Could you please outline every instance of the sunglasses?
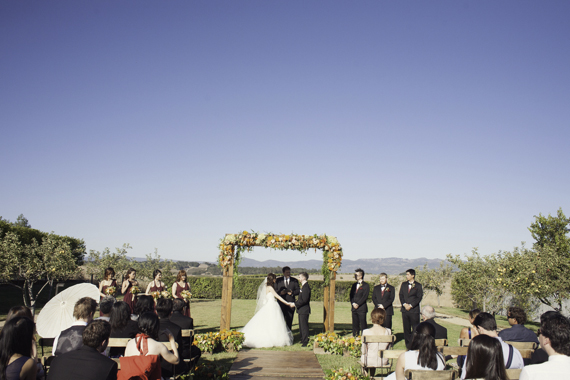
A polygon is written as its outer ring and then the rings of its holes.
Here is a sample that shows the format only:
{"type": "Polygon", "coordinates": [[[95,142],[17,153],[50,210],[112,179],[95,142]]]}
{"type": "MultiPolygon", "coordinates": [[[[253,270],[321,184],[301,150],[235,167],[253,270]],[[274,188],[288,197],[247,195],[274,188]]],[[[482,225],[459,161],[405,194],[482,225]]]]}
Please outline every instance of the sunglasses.
{"type": "Polygon", "coordinates": [[[536,333],[537,336],[540,336],[542,333],[541,329],[539,328],[536,333]]]}

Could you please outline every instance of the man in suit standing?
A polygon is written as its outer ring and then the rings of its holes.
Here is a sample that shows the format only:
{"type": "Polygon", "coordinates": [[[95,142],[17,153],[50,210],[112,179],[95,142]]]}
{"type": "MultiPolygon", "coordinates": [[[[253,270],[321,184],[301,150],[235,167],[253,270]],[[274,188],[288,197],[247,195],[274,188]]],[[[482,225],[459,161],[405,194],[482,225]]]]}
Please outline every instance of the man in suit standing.
{"type": "MultiPolygon", "coordinates": [[[[278,294],[288,302],[295,303],[295,297],[300,294],[300,290],[299,283],[297,279],[291,277],[291,268],[287,266],[282,268],[283,276],[278,278],[277,278],[275,283],[274,288],[278,294]]],[[[290,330],[292,329],[292,326],[295,309],[283,303],[279,302],[284,317],[287,325],[290,330]]]]}
{"type": "Polygon", "coordinates": [[[350,299],[352,315],[352,333],[354,337],[361,335],[363,330],[367,328],[366,319],[366,315],[368,310],[367,305],[367,300],[370,292],[368,284],[363,281],[365,272],[360,268],[355,271],[355,278],[357,282],[352,285],[350,293],[350,299]]]}
{"type": "Polygon", "coordinates": [[[434,309],[431,305],[427,305],[422,308],[421,313],[424,322],[430,323],[434,327],[436,332],[435,335],[435,339],[448,339],[447,329],[435,322],[434,318],[435,318],[436,314],[434,309]]]}
{"type": "Polygon", "coordinates": [[[299,291],[299,299],[294,303],[298,313],[299,327],[301,338],[301,343],[302,347],[306,347],[308,343],[309,339],[309,322],[308,324],[309,316],[311,311],[310,306],[311,290],[307,281],[309,276],[306,272],[302,272],[299,276],[301,281],[301,288],[299,291]]]}
{"type": "Polygon", "coordinates": [[[402,283],[399,293],[399,297],[401,304],[401,308],[403,323],[404,335],[406,347],[409,348],[413,331],[420,322],[420,303],[423,297],[422,285],[415,281],[415,269],[410,269],[406,271],[406,277],[407,281],[402,283]]]}
{"type": "Polygon", "coordinates": [[[117,363],[101,353],[106,349],[111,331],[111,327],[109,323],[103,320],[97,320],[90,323],[82,332],[82,341],[83,345],[79,348],[57,356],[53,360],[48,375],[48,380],[74,380],[78,379],[93,380],[117,380],[117,363]]]}
{"type": "Polygon", "coordinates": [[[394,313],[393,310],[393,302],[395,298],[395,288],[387,283],[387,273],[380,273],[380,284],[374,287],[373,292],[372,301],[375,308],[381,308],[385,310],[386,314],[384,322],[382,326],[386,328],[392,329],[392,317],[394,313]]]}

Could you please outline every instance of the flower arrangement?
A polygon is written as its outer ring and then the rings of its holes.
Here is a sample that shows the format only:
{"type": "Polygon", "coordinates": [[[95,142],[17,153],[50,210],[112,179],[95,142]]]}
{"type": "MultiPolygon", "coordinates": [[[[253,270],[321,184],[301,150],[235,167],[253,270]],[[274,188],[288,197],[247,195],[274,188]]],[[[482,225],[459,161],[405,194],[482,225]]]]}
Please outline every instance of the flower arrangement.
{"type": "Polygon", "coordinates": [[[161,297],[161,292],[159,291],[153,291],[155,292],[151,292],[150,294],[153,298],[155,301],[159,298],[161,297]]]}
{"type": "Polygon", "coordinates": [[[211,332],[204,334],[195,335],[193,344],[197,346],[203,352],[209,352],[211,353],[217,350],[230,351],[238,351],[242,349],[245,338],[243,333],[233,330],[222,330],[219,332],[211,332]]]}
{"type": "Polygon", "coordinates": [[[168,291],[165,290],[160,292],[160,298],[165,298],[167,299],[172,298],[172,294],[168,291]]]}
{"type": "Polygon", "coordinates": [[[245,335],[241,332],[233,330],[222,330],[220,333],[220,342],[222,347],[224,351],[240,351],[243,345],[245,339],[245,335]]]}
{"type": "Polygon", "coordinates": [[[190,378],[199,379],[224,380],[229,379],[228,369],[220,365],[215,364],[207,361],[201,361],[198,365],[193,368],[193,377],[186,377],[182,376],[182,379],[192,379],[190,378]]]}
{"type": "Polygon", "coordinates": [[[140,293],[140,288],[137,286],[135,285],[131,287],[130,291],[132,295],[133,302],[138,293],[140,293]]]}
{"type": "Polygon", "coordinates": [[[340,336],[335,333],[322,333],[312,338],[314,346],[322,349],[326,352],[339,355],[347,354],[360,359],[361,353],[362,341],[360,336],[354,337],[350,335],[343,337],[340,336]]]}
{"type": "Polygon", "coordinates": [[[105,289],[105,294],[109,296],[114,296],[116,293],[116,287],[110,286],[105,289]]]}
{"type": "Polygon", "coordinates": [[[335,368],[326,371],[325,376],[325,380],[370,380],[370,376],[362,374],[360,368],[351,367],[347,369],[341,368],[335,368]]]}
{"type": "Polygon", "coordinates": [[[181,293],[182,298],[186,301],[189,301],[191,299],[192,295],[192,293],[191,292],[187,290],[183,290],[181,293]]]}
{"type": "Polygon", "coordinates": [[[337,344],[343,348],[344,352],[350,356],[357,358],[361,357],[362,344],[362,340],[360,336],[355,337],[351,336],[347,336],[337,340],[337,344]]]}

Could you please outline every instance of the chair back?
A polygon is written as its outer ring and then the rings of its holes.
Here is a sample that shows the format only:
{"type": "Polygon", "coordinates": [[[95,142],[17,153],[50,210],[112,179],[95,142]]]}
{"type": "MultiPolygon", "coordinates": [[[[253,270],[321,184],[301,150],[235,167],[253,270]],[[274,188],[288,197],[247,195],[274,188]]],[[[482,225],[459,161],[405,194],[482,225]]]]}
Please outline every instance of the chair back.
{"type": "Polygon", "coordinates": [[[182,332],[181,333],[182,337],[192,337],[194,334],[194,330],[192,329],[184,329],[180,331],[182,332]]]}
{"type": "Polygon", "coordinates": [[[109,338],[108,348],[109,347],[126,347],[128,342],[133,338],[109,338]]]}
{"type": "Polygon", "coordinates": [[[465,347],[469,346],[469,345],[471,341],[471,339],[458,339],[458,345],[461,347],[465,347]]]}
{"type": "Polygon", "coordinates": [[[468,347],[453,347],[445,346],[443,347],[438,347],[438,351],[442,352],[444,356],[453,355],[467,355],[468,347]]]}
{"type": "Polygon", "coordinates": [[[438,347],[448,346],[448,340],[446,339],[435,339],[435,345],[438,347]]]}
{"type": "Polygon", "coordinates": [[[455,380],[457,377],[456,371],[451,370],[407,370],[405,372],[405,377],[410,380],[455,380]]]}
{"type": "Polygon", "coordinates": [[[383,359],[398,359],[401,354],[407,351],[405,350],[394,350],[388,349],[386,350],[379,350],[378,352],[378,356],[383,359]]]}
{"type": "Polygon", "coordinates": [[[505,343],[510,344],[515,348],[519,350],[529,349],[531,350],[535,350],[538,348],[538,344],[535,342],[519,342],[509,341],[505,341],[505,343]]]}
{"type": "Polygon", "coordinates": [[[38,339],[38,343],[41,347],[42,351],[42,357],[44,354],[44,346],[47,347],[53,347],[53,345],[55,338],[40,338],[38,339]]]}
{"type": "Polygon", "coordinates": [[[396,340],[396,336],[394,335],[363,335],[362,338],[362,343],[394,343],[396,340]]]}
{"type": "Polygon", "coordinates": [[[43,365],[46,375],[48,372],[52,362],[55,357],[55,356],[51,355],[53,356],[43,356],[41,359],[41,364],[43,365]]]}
{"type": "Polygon", "coordinates": [[[535,350],[531,349],[518,349],[519,353],[520,352],[523,359],[530,359],[535,350]]]}
{"type": "Polygon", "coordinates": [[[521,377],[520,376],[522,369],[508,369],[506,370],[507,374],[507,377],[511,380],[517,380],[521,377]]]}

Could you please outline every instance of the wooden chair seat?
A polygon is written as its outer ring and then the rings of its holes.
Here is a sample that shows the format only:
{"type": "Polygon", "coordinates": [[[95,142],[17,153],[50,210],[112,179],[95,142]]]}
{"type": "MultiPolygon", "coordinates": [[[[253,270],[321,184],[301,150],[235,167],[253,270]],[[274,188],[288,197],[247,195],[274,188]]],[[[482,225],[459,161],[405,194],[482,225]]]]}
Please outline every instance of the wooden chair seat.
{"type": "Polygon", "coordinates": [[[453,380],[457,378],[457,373],[452,370],[407,370],[405,372],[405,377],[410,380],[453,380]]]}

